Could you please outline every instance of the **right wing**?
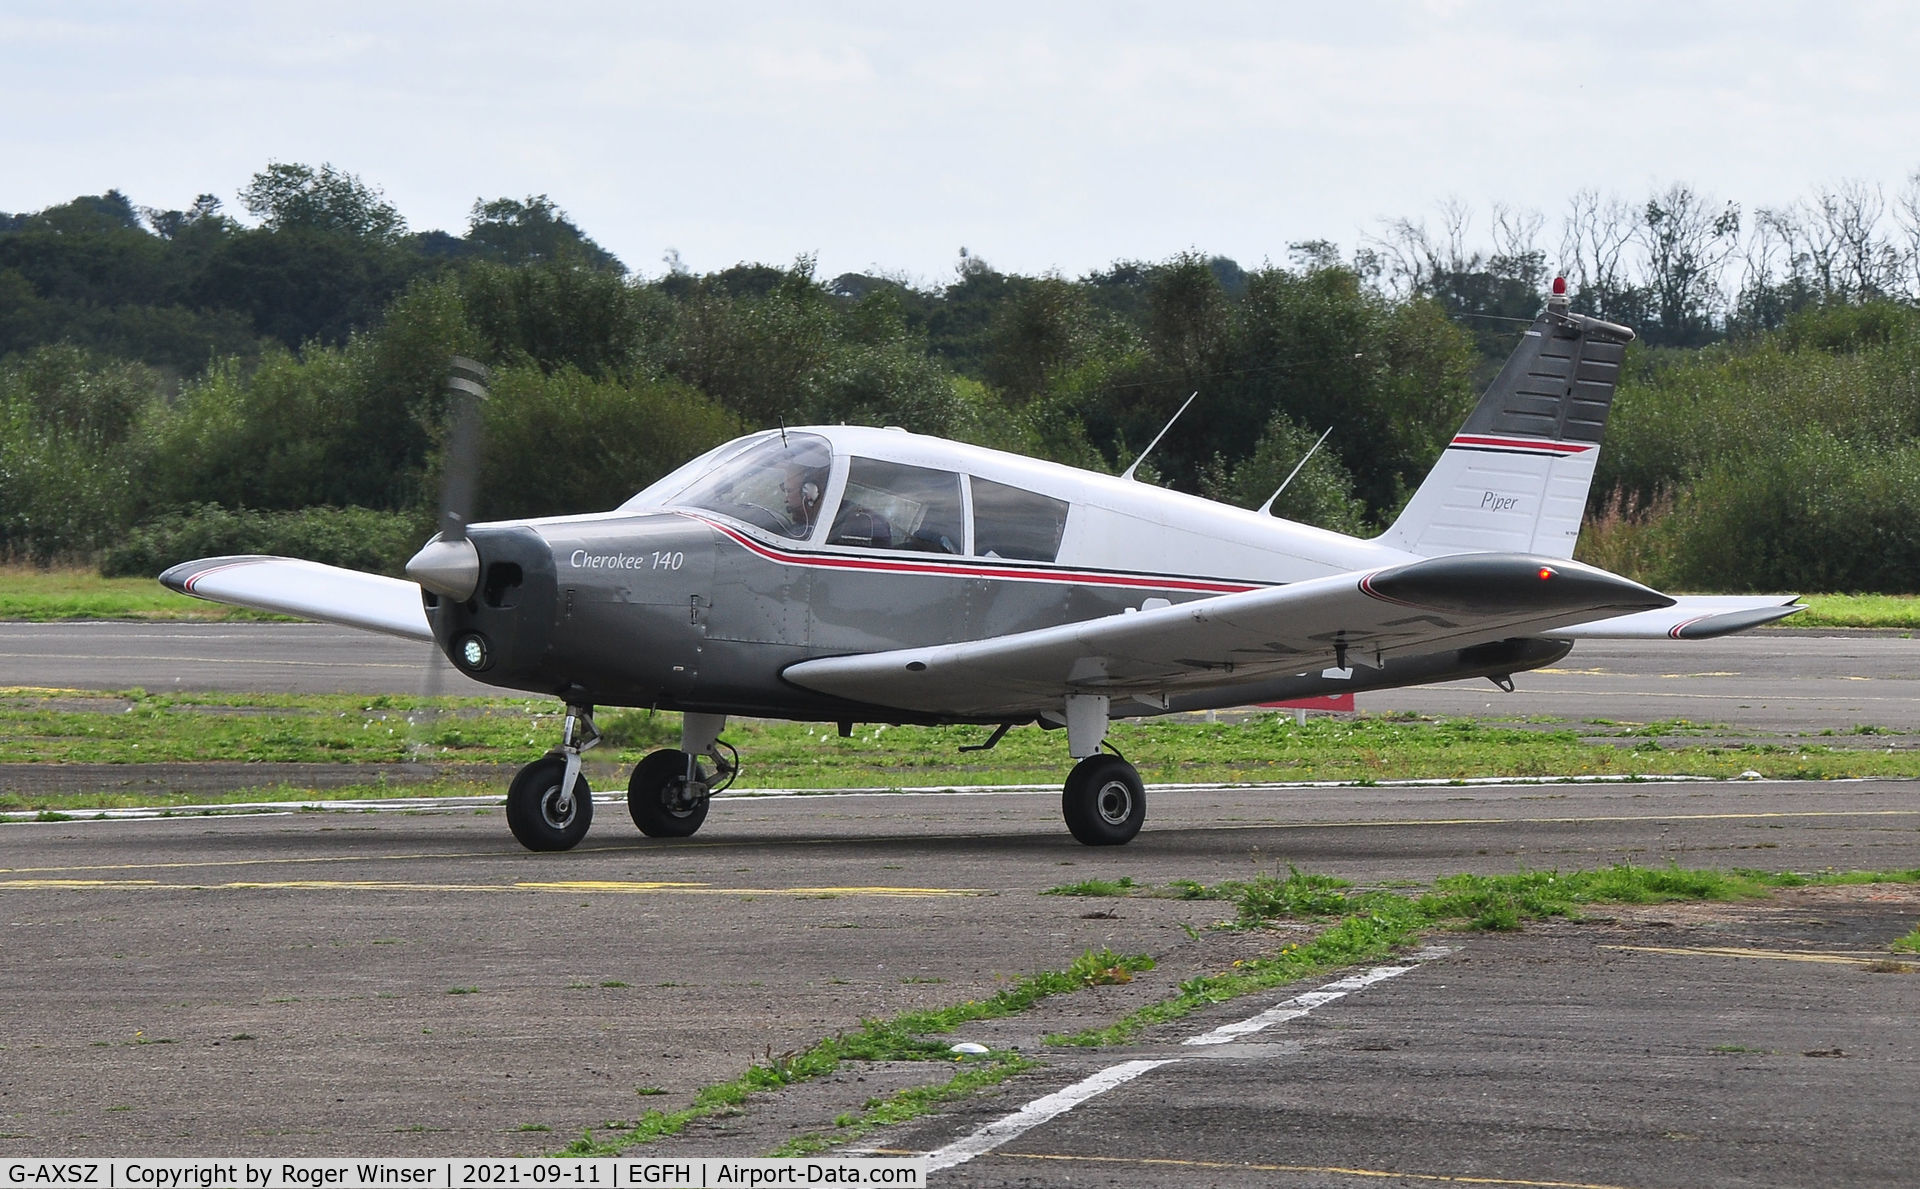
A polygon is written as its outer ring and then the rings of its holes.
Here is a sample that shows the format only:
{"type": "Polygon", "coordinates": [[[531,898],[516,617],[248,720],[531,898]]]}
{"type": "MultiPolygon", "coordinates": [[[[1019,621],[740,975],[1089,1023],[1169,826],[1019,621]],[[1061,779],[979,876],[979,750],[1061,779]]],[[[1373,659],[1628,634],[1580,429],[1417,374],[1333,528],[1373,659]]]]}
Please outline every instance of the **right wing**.
{"type": "Polygon", "coordinates": [[[870,705],[920,713],[991,717],[1058,711],[1067,695],[1091,694],[1163,704],[1173,695],[1245,685],[1340,664],[1377,666],[1390,659],[1539,634],[1548,627],[1664,607],[1670,598],[1632,581],[1571,561],[1516,554],[1462,554],[1422,560],[1381,570],[1355,572],[973,641],[807,660],[785,668],[783,676],[799,686],[870,705]]]}
{"type": "Polygon", "coordinates": [[[210,558],[182,563],[166,570],[158,580],[174,591],[212,601],[424,641],[433,639],[418,585],[412,582],[298,559],[252,555],[210,558]]]}

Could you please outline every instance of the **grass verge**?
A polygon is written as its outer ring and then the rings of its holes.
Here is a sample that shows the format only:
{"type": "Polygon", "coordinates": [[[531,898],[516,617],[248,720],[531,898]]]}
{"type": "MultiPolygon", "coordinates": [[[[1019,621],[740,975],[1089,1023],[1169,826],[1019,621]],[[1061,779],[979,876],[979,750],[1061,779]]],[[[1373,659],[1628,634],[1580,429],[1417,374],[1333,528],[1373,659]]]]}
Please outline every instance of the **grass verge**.
{"type": "Polygon", "coordinates": [[[1239,962],[1232,970],[1183,981],[1176,996],[1141,1009],[1106,1028],[1048,1037],[1050,1045],[1101,1046],[1125,1043],[1149,1027],[1184,1017],[1211,1004],[1284,985],[1335,969],[1381,959],[1433,929],[1512,930],[1527,921],[1577,917],[1582,905],[1757,899],[1777,888],[1869,882],[1920,883],[1920,868],[1893,872],[1854,872],[1812,876],[1742,870],[1728,872],[1619,865],[1591,872],[1525,872],[1503,876],[1457,875],[1437,880],[1430,890],[1416,897],[1383,890],[1352,891],[1344,880],[1298,872],[1212,886],[1183,882],[1171,890],[1182,897],[1227,900],[1237,907],[1236,929],[1256,929],[1281,920],[1311,919],[1329,922],[1310,942],[1288,944],[1269,957],[1239,962]]]}
{"type": "MultiPolygon", "coordinates": [[[[614,1156],[627,1149],[675,1135],[696,1120],[736,1112],[753,1096],[832,1074],[845,1062],[954,1060],[945,1042],[932,1040],[967,1022],[1006,1017],[1024,1012],[1043,999],[1092,986],[1122,981],[1155,965],[1148,955],[1121,956],[1105,950],[1088,952],[1063,971],[1042,972],[1021,978],[1006,990],[984,1000],[972,1000],[943,1009],[906,1012],[883,1020],[866,1020],[858,1031],[821,1040],[804,1050],[765,1057],[736,1078],[701,1089],[689,1107],[673,1112],[651,1110],[626,1127],[609,1124],[602,1138],[586,1133],[559,1154],[580,1157],[614,1156]]],[[[922,1110],[989,1083],[985,1074],[970,1070],[915,1098],[869,1104],[869,1111],[893,1114],[917,1107],[922,1110]]],[[[999,1081],[1025,1067],[1017,1054],[988,1054],[987,1070],[999,1070],[999,1081]]],[[[852,1131],[857,1118],[840,1130],[852,1131]]]]}
{"type": "Polygon", "coordinates": [[[1828,594],[1801,597],[1808,609],[1786,619],[1783,626],[1800,628],[1815,627],[1872,628],[1911,630],[1920,629],[1920,596],[1902,595],[1861,595],[1828,594]]]}
{"type": "Polygon", "coordinates": [[[105,578],[91,570],[72,568],[39,569],[25,564],[0,565],[0,620],[23,622],[86,620],[285,621],[284,617],[219,604],[173,592],[153,578],[105,578]]]}
{"type": "MultiPolygon", "coordinates": [[[[1725,778],[1751,771],[1767,778],[1920,777],[1920,750],[1879,746],[1883,728],[1858,728],[1859,746],[1796,741],[1716,745],[1709,726],[1683,722],[1503,723],[1396,715],[1317,717],[1298,724],[1290,715],[1264,714],[1233,722],[1166,721],[1115,724],[1110,739],[1137,765],[1148,785],[1199,782],[1353,782],[1523,777],[1698,775],[1725,778]]],[[[432,763],[458,765],[521,765],[557,739],[563,710],[557,701],[528,697],[426,699],[400,696],[116,692],[0,687],[0,763],[432,763]]],[[[846,739],[820,724],[744,721],[729,725],[727,736],[750,760],[737,787],[817,789],[1015,784],[1058,785],[1062,763],[1059,739],[1039,729],[1015,730],[992,753],[960,753],[959,746],[981,740],[983,729],[868,726],[846,739]]],[[[617,710],[600,718],[607,743],[587,757],[590,765],[628,767],[653,748],[678,745],[679,716],[617,710]]],[[[66,795],[14,807],[68,810],[93,806],[66,795]]]]}

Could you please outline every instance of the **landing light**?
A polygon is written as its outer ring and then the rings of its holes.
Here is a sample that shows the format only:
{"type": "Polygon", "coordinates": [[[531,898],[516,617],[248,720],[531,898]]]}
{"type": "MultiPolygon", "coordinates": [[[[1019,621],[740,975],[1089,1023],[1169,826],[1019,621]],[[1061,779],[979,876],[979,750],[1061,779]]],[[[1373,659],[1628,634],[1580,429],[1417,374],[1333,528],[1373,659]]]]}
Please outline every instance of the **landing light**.
{"type": "Polygon", "coordinates": [[[490,651],[485,637],[477,633],[470,633],[459,638],[455,643],[455,659],[464,668],[471,671],[484,670],[490,662],[490,651]]]}

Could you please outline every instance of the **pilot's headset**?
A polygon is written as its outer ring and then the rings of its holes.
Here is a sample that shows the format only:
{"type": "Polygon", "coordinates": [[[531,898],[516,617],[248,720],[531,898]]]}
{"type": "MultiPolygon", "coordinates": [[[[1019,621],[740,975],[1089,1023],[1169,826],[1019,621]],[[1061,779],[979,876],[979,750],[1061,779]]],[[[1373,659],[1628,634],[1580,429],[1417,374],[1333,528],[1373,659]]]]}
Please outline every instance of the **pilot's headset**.
{"type": "Polygon", "coordinates": [[[820,497],[820,489],[818,483],[812,480],[808,480],[802,483],[800,491],[803,506],[810,511],[816,508],[820,497]]]}

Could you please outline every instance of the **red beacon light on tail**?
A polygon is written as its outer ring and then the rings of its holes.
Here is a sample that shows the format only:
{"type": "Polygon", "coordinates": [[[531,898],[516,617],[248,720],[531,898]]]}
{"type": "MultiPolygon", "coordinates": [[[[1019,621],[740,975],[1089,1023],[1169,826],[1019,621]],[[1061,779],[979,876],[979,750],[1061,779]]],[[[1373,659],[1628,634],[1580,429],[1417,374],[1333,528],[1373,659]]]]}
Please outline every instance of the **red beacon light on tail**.
{"type": "Polygon", "coordinates": [[[1550,309],[1562,311],[1566,310],[1570,303],[1567,281],[1564,275],[1559,275],[1554,278],[1551,285],[1548,303],[1550,309]]]}

